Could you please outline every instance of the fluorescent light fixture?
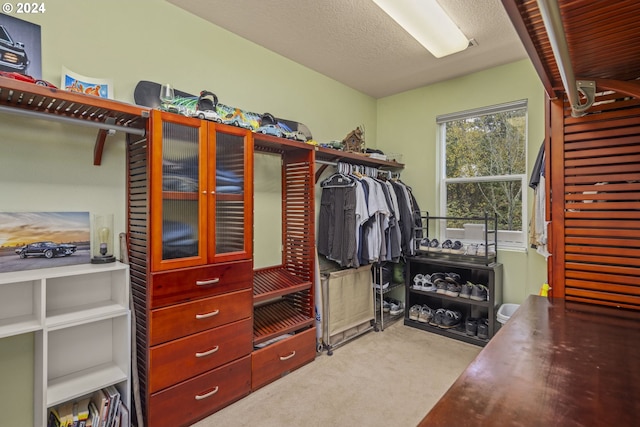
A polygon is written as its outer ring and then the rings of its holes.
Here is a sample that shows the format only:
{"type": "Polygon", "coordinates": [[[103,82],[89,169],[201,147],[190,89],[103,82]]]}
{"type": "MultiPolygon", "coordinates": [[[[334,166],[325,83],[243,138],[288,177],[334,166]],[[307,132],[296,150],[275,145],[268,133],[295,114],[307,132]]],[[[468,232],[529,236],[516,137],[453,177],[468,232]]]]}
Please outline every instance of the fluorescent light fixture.
{"type": "Polygon", "coordinates": [[[466,49],[470,43],[467,38],[441,7],[436,0],[372,0],[392,18],[437,58],[443,57],[466,49]]]}

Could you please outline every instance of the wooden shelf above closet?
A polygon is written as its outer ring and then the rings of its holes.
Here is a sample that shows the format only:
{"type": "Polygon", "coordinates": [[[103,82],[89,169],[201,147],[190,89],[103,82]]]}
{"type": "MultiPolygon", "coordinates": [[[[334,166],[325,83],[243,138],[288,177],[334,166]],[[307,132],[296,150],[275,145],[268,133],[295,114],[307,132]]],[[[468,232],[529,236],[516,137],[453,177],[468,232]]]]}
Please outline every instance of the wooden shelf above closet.
{"type": "Polygon", "coordinates": [[[83,94],[42,86],[5,77],[0,77],[0,111],[29,117],[91,126],[99,129],[94,149],[94,165],[100,165],[103,147],[109,131],[120,131],[141,136],[145,136],[150,109],[148,108],[83,94]]]}
{"type": "Polygon", "coordinates": [[[259,133],[254,133],[254,151],[280,153],[290,151],[309,150],[313,150],[315,147],[309,144],[302,142],[259,133]]]}
{"type": "Polygon", "coordinates": [[[315,155],[316,160],[328,161],[329,162],[341,162],[388,169],[400,169],[404,168],[404,164],[393,161],[375,159],[362,154],[337,150],[329,148],[319,147],[314,147],[316,152],[315,155]]]}

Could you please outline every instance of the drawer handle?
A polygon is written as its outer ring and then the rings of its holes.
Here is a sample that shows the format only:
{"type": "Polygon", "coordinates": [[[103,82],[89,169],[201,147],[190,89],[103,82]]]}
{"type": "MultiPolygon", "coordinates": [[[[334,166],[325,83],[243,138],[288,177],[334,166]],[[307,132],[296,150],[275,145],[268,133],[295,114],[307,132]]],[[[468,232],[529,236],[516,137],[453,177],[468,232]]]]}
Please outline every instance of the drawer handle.
{"type": "Polygon", "coordinates": [[[296,352],[295,351],[291,351],[293,352],[289,355],[287,356],[280,356],[280,360],[283,361],[290,359],[295,356],[296,352]]]}
{"type": "Polygon", "coordinates": [[[219,386],[216,386],[213,390],[205,394],[201,395],[197,395],[195,396],[195,400],[202,400],[207,398],[213,395],[218,392],[219,388],[219,386]]]}
{"type": "Polygon", "coordinates": [[[207,285],[214,284],[218,283],[220,280],[219,278],[215,278],[215,279],[200,281],[196,281],[196,285],[199,286],[203,286],[207,285]]]}
{"type": "Polygon", "coordinates": [[[195,318],[199,320],[201,319],[204,319],[215,316],[215,315],[219,314],[219,309],[217,309],[213,311],[208,313],[202,314],[197,314],[196,313],[195,318]]]}
{"type": "Polygon", "coordinates": [[[214,353],[218,351],[219,350],[219,346],[215,346],[215,347],[207,351],[203,352],[199,352],[195,353],[195,356],[199,358],[200,357],[204,357],[214,353]]]}

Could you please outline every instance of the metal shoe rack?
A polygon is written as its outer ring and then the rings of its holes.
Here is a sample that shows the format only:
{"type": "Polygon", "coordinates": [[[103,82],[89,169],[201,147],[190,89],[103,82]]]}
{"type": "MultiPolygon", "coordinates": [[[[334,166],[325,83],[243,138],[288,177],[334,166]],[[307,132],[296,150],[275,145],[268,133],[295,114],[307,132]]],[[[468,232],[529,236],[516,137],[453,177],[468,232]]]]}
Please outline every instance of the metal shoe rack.
{"type": "MultiPolygon", "coordinates": [[[[462,253],[434,252],[417,249],[416,256],[407,258],[405,282],[405,307],[404,324],[419,329],[478,345],[483,346],[490,340],[497,331],[497,312],[502,302],[502,264],[497,262],[497,218],[482,217],[455,218],[430,216],[426,213],[423,217],[423,228],[417,228],[429,239],[429,231],[438,228],[433,221],[462,220],[472,222],[478,222],[483,225],[483,239],[484,248],[493,249],[492,255],[488,249],[481,255],[471,255],[462,253]],[[432,274],[437,272],[448,273],[448,272],[460,274],[462,284],[468,282],[485,285],[489,291],[487,301],[480,301],[428,291],[419,290],[412,287],[414,277],[418,274],[432,274]],[[444,328],[410,319],[409,312],[412,305],[426,305],[432,309],[443,308],[460,312],[462,316],[460,324],[452,328],[444,328]],[[480,338],[476,335],[467,335],[464,322],[469,318],[486,318],[488,322],[488,338],[480,338]]],[[[417,241],[416,246],[421,242],[417,241]]]]}

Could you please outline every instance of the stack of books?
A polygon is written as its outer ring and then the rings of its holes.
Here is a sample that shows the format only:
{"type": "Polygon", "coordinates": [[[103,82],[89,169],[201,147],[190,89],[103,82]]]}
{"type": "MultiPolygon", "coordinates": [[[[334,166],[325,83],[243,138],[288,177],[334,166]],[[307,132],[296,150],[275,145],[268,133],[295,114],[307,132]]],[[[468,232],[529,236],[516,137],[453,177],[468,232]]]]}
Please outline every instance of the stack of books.
{"type": "Polygon", "coordinates": [[[49,408],[47,427],[130,427],[129,411],[125,404],[121,401],[120,394],[115,386],[108,386],[90,395],[49,408]]]}

